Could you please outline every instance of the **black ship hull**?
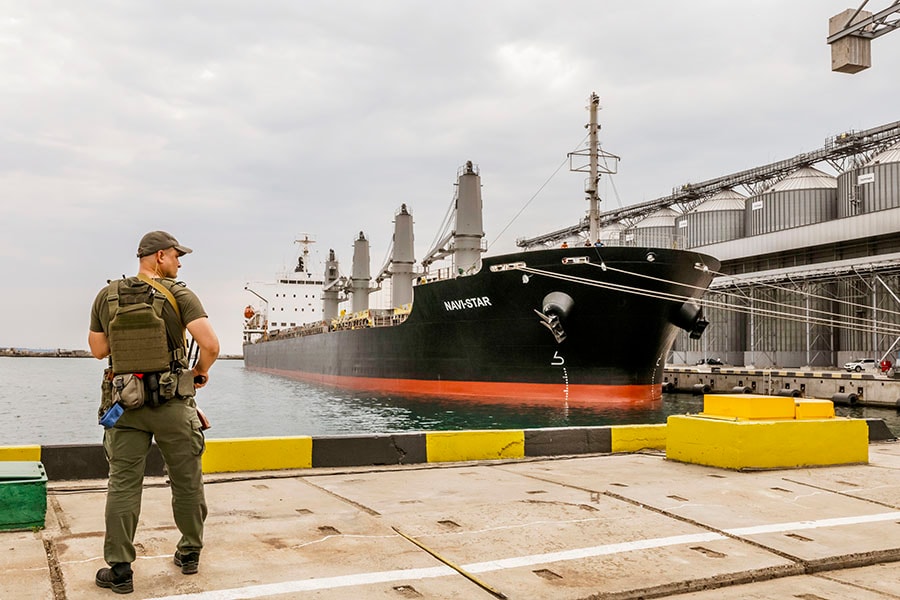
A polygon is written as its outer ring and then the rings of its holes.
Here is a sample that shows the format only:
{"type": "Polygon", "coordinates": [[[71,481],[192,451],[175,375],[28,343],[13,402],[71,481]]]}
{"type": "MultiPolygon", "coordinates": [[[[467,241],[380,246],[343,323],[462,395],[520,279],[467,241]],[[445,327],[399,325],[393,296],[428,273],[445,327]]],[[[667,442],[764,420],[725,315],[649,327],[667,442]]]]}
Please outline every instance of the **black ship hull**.
{"type": "Polygon", "coordinates": [[[485,258],[479,273],[415,286],[413,309],[405,321],[395,326],[363,328],[264,340],[244,345],[244,362],[248,368],[345,388],[392,393],[527,403],[641,404],[660,400],[664,360],[680,327],[688,329],[697,322],[684,312],[705,291],[720,263],[709,256],[681,250],[623,247],[573,247],[510,254],[485,258]],[[559,322],[552,328],[547,297],[552,305],[571,303],[555,313],[559,322]]]}

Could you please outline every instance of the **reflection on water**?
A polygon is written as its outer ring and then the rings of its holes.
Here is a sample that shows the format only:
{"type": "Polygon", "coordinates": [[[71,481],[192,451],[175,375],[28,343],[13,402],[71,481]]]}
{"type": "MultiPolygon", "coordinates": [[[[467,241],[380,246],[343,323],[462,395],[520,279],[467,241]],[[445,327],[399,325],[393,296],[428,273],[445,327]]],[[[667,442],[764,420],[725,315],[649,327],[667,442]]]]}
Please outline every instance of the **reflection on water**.
{"type": "MultiPolygon", "coordinates": [[[[703,400],[697,395],[665,394],[663,401],[649,406],[623,408],[572,406],[525,405],[393,396],[339,390],[246,370],[241,361],[219,361],[212,370],[210,382],[199,394],[197,401],[212,422],[208,438],[309,435],[313,436],[431,430],[502,429],[663,423],[669,415],[701,412],[703,400]]],[[[100,443],[103,429],[96,424],[100,377],[105,363],[89,359],[25,358],[0,357],[0,416],[4,430],[0,445],[100,443]]],[[[900,433],[900,419],[896,410],[858,407],[836,407],[841,416],[884,418],[895,434],[900,433]]]]}

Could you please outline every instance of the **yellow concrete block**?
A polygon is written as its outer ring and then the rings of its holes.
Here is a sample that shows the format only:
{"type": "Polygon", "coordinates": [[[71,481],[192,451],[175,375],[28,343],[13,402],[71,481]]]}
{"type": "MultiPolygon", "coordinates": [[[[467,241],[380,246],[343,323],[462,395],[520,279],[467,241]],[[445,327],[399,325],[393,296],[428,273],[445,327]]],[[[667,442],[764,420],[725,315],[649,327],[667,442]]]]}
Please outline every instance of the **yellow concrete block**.
{"type": "Polygon", "coordinates": [[[445,462],[494,459],[523,458],[525,446],[524,439],[524,430],[488,430],[480,431],[426,432],[426,449],[428,462],[445,462]]]}
{"type": "Polygon", "coordinates": [[[696,416],[669,416],[668,423],[666,459],[730,469],[763,469],[862,463],[868,463],[868,426],[865,420],[840,418],[822,419],[756,421],[734,421],[696,416]]]}
{"type": "Polygon", "coordinates": [[[829,400],[811,399],[804,399],[800,400],[795,400],[795,419],[823,419],[835,417],[834,406],[833,402],[829,400]]]}
{"type": "Polygon", "coordinates": [[[760,395],[754,394],[736,394],[726,395],[706,394],[704,398],[704,409],[702,414],[712,416],[757,420],[758,419],[794,419],[795,413],[794,398],[790,397],[760,395]]]}
{"type": "Polygon", "coordinates": [[[12,446],[0,447],[0,461],[18,461],[39,462],[41,459],[41,446],[38,445],[34,446],[12,446]]]}
{"type": "Polygon", "coordinates": [[[297,437],[273,438],[246,438],[206,440],[206,449],[202,458],[203,473],[251,471],[308,468],[312,467],[312,438],[307,435],[297,437]]]}
{"type": "Polygon", "coordinates": [[[666,446],[666,424],[657,424],[655,425],[633,425],[615,426],[611,428],[611,449],[612,453],[621,452],[633,452],[645,449],[653,449],[664,450],[666,446]]]}

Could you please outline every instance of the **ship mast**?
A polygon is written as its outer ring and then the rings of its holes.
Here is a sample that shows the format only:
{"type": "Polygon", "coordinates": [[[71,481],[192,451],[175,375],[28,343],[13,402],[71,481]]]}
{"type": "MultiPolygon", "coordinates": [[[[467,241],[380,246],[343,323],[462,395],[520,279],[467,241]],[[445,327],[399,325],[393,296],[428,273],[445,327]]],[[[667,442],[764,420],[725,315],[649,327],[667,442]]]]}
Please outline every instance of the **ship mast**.
{"type": "Polygon", "coordinates": [[[590,120],[588,125],[589,131],[589,160],[590,176],[586,186],[587,198],[589,202],[589,240],[596,243],[599,239],[600,215],[599,206],[600,200],[597,191],[599,177],[598,170],[598,133],[599,127],[598,123],[599,97],[596,93],[591,93],[589,108],[590,120]]]}
{"type": "Polygon", "coordinates": [[[599,179],[602,174],[616,174],[619,157],[599,149],[599,133],[600,127],[598,120],[598,112],[600,108],[600,97],[593,92],[589,98],[588,108],[590,116],[590,122],[584,127],[588,129],[588,148],[569,153],[570,171],[577,172],[588,172],[589,176],[585,183],[586,198],[589,202],[588,218],[589,222],[589,241],[595,243],[599,241],[600,217],[598,186],[599,179]],[[575,157],[588,157],[588,164],[575,165],[573,161],[575,157]],[[603,165],[599,164],[603,157],[603,165]]]}

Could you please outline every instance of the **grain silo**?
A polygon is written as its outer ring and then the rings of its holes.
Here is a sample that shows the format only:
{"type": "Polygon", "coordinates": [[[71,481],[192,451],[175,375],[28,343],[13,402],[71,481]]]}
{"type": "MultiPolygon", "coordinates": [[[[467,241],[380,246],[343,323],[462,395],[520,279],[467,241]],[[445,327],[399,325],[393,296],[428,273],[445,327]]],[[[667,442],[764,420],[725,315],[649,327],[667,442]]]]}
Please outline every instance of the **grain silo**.
{"type": "Polygon", "coordinates": [[[692,248],[731,240],[743,237],[745,221],[745,196],[731,189],[721,191],[706,199],[691,211],[678,219],[677,223],[685,248],[692,248]]]}
{"type": "Polygon", "coordinates": [[[900,142],[876,156],[864,165],[847,171],[838,177],[838,218],[893,208],[900,206],[900,142]]]}
{"type": "Polygon", "coordinates": [[[680,247],[680,244],[676,243],[676,220],[679,216],[678,212],[668,207],[664,207],[650,214],[630,228],[623,231],[624,245],[630,246],[667,248],[680,247]]]}
{"type": "Polygon", "coordinates": [[[813,167],[803,167],[779,181],[763,193],[747,198],[745,212],[745,235],[749,236],[773,232],[830,220],[836,217],[837,191],[837,182],[836,178],[813,167]]]}
{"type": "Polygon", "coordinates": [[[600,228],[599,235],[600,242],[605,246],[618,246],[622,245],[622,233],[625,229],[625,225],[620,222],[614,222],[605,224],[600,228]]]}

